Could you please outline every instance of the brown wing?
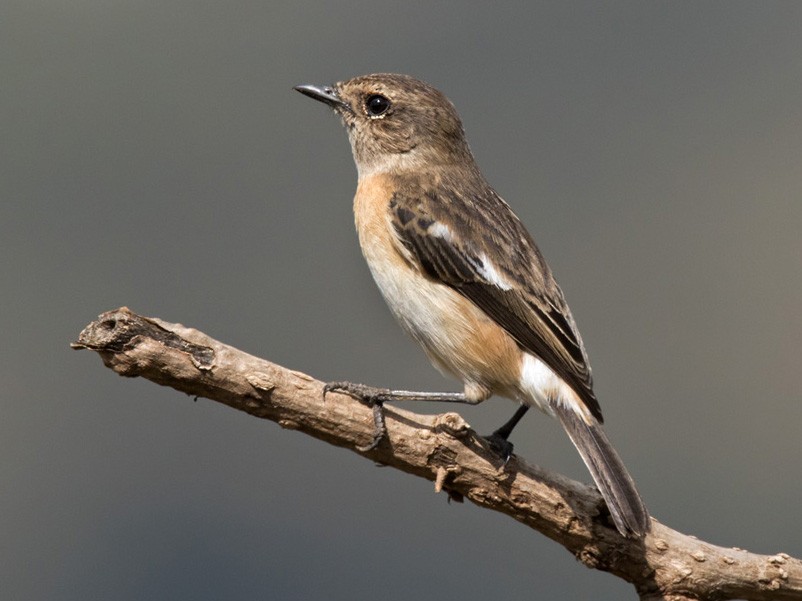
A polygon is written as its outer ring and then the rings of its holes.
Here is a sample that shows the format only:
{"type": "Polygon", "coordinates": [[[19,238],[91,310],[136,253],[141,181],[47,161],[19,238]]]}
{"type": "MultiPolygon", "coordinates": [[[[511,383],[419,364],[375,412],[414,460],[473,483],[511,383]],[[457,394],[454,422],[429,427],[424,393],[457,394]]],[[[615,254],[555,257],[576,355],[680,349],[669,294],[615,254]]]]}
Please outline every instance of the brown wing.
{"type": "Polygon", "coordinates": [[[442,180],[437,188],[425,188],[416,181],[405,182],[391,200],[390,208],[393,225],[402,243],[426,275],[451,287],[470,300],[507,331],[521,346],[541,359],[559,376],[574,389],[594,416],[601,421],[601,410],[592,388],[592,377],[586,353],[572,316],[560,289],[531,237],[506,203],[482,181],[482,186],[449,185],[442,180]],[[473,190],[469,196],[465,189],[473,190]]]}

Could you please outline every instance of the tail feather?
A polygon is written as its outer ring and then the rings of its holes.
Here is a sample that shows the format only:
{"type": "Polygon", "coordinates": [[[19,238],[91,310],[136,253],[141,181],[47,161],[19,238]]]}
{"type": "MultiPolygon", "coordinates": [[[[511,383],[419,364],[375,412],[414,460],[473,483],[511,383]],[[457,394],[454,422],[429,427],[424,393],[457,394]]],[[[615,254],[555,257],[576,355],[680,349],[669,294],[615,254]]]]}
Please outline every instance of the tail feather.
{"type": "Polygon", "coordinates": [[[553,403],[552,406],[571,440],[579,452],[609,508],[613,521],[621,534],[630,537],[642,537],[649,530],[650,522],[648,513],[631,477],[617,453],[609,441],[601,425],[595,423],[589,424],[579,415],[570,408],[560,403],[553,403]]]}

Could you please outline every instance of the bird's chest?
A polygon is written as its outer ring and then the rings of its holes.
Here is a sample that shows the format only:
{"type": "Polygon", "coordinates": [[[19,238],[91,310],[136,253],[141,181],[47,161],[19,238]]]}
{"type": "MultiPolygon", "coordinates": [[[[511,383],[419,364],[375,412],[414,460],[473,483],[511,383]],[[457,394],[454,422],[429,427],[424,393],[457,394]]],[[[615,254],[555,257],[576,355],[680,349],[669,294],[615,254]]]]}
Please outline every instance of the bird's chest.
{"type": "Polygon", "coordinates": [[[361,249],[376,283],[394,315],[405,329],[417,340],[428,347],[436,343],[435,339],[444,326],[444,314],[459,295],[449,288],[425,277],[401,243],[393,227],[389,205],[392,194],[392,186],[388,178],[376,176],[360,182],[354,201],[355,222],[361,249]]]}
{"type": "Polygon", "coordinates": [[[422,346],[431,360],[441,371],[455,375],[464,381],[481,382],[485,380],[509,381],[518,368],[518,350],[511,338],[479,309],[452,288],[423,274],[418,264],[401,242],[393,226],[389,205],[393,188],[372,177],[369,183],[361,182],[354,201],[355,219],[361,248],[373,276],[390,309],[403,328],[422,346]]]}

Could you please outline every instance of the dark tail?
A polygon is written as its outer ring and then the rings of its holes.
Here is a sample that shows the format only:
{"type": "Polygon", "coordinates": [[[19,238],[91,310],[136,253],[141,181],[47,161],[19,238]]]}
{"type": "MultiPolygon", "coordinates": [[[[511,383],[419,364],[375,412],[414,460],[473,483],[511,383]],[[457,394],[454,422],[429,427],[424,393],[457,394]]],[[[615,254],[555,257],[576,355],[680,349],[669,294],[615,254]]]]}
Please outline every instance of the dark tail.
{"type": "Polygon", "coordinates": [[[587,424],[576,412],[560,403],[554,403],[553,407],[565,430],[580,454],[590,472],[608,507],[615,525],[621,534],[627,537],[642,537],[649,530],[650,524],[649,516],[632,479],[614,448],[613,448],[600,424],[587,424]]]}

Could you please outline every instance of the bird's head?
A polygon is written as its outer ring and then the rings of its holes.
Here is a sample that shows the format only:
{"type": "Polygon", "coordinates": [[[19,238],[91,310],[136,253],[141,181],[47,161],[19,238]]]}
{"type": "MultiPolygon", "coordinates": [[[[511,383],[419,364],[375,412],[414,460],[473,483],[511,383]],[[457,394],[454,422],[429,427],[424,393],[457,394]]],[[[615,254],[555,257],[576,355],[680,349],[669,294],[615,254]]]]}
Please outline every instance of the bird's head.
{"type": "Polygon", "coordinates": [[[394,74],[372,74],[358,77],[329,86],[303,85],[295,87],[297,91],[329,105],[342,119],[347,130],[360,177],[373,173],[416,170],[429,166],[463,162],[467,159],[472,160],[458,113],[447,97],[435,88],[410,76],[394,74]]]}

